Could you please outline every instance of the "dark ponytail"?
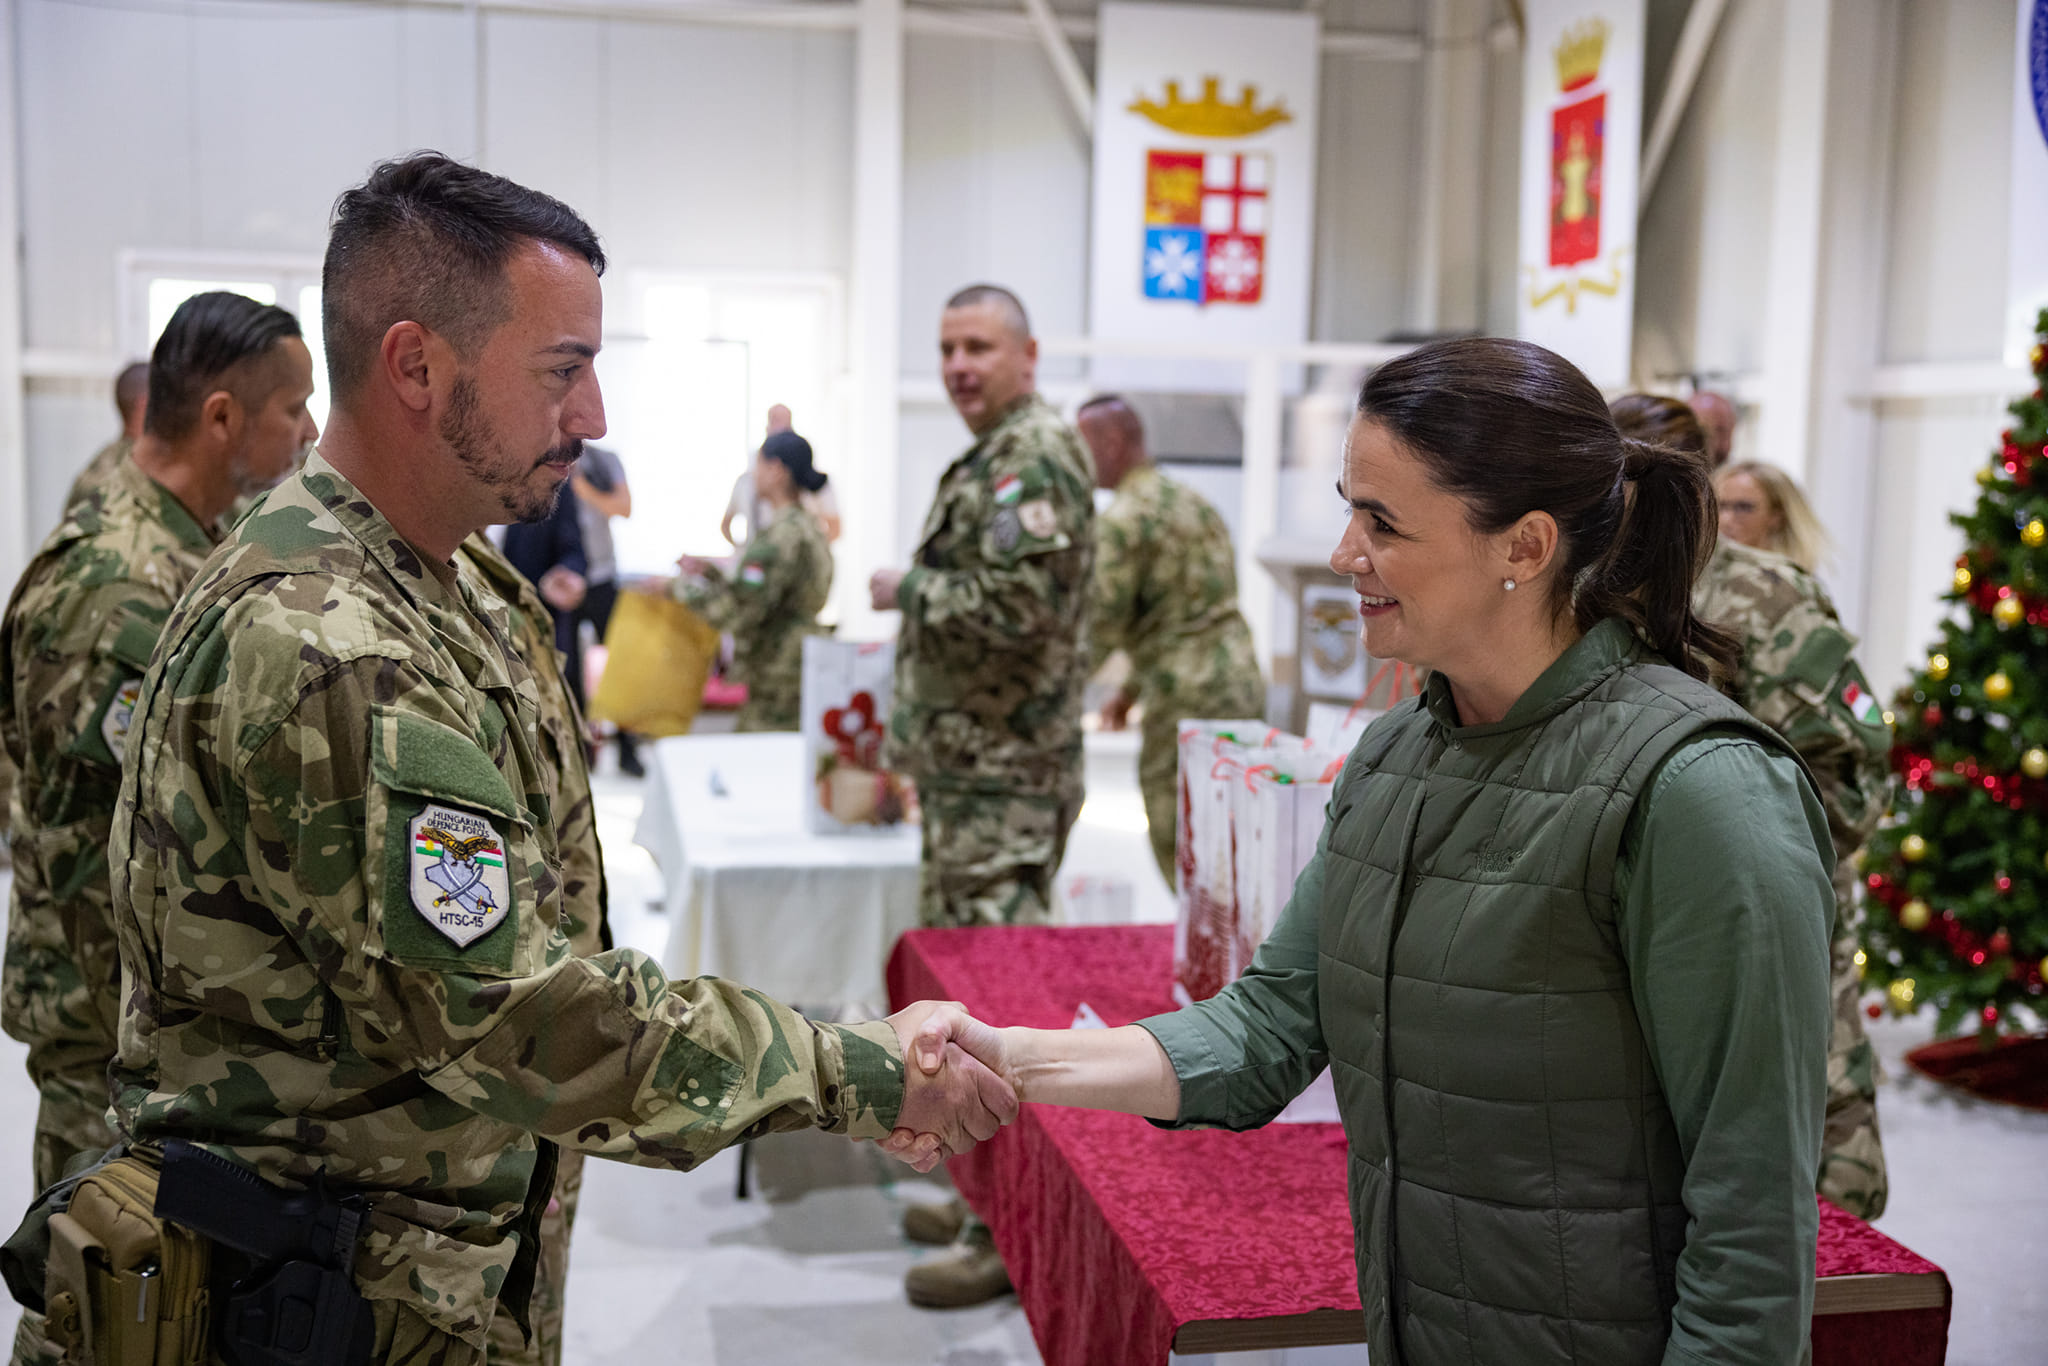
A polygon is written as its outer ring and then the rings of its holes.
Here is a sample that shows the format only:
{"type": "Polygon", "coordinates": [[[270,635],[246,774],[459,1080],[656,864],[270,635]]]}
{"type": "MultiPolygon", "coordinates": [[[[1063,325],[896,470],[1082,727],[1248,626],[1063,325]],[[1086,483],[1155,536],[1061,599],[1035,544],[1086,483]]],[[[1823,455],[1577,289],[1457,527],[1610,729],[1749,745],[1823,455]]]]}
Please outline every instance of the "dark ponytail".
{"type": "Polygon", "coordinates": [[[1548,584],[1554,610],[1585,631],[1610,616],[1624,619],[1656,652],[1695,677],[1714,682],[1731,675],[1739,649],[1735,638],[1692,615],[1691,588],[1714,546],[1717,517],[1705,461],[1682,450],[1622,437],[1597,389],[1570,363],[1540,346],[1510,339],[1474,338],[1431,344],[1387,363],[1367,378],[1357,406],[1360,418],[1380,425],[1423,463],[1433,484],[1465,502],[1469,524],[1482,535],[1503,531],[1534,510],[1548,512],[1560,528],[1559,557],[1548,584]]]}

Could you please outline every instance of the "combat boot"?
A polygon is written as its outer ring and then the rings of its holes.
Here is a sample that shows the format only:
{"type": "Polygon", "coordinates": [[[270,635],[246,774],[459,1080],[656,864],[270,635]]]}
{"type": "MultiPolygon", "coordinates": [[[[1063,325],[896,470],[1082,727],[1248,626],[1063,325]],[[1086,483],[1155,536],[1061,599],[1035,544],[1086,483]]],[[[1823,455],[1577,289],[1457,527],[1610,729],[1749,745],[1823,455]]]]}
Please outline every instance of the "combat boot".
{"type": "Polygon", "coordinates": [[[914,1242],[936,1246],[950,1246],[959,1237],[967,1215],[967,1209],[963,1201],[956,1196],[942,1203],[913,1203],[904,1212],[901,1224],[903,1236],[914,1242]]]}
{"type": "Polygon", "coordinates": [[[987,1228],[976,1221],[969,1226],[950,1254],[921,1263],[908,1270],[905,1280],[906,1295],[913,1305],[929,1308],[962,1308],[984,1303],[1011,1292],[1012,1284],[987,1228]]]}

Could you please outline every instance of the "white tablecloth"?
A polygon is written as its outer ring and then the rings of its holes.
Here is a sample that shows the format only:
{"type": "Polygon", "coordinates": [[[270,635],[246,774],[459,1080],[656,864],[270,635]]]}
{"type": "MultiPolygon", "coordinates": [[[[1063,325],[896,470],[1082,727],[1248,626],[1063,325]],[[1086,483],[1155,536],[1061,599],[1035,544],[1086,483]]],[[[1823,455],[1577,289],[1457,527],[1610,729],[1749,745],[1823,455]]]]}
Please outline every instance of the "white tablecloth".
{"type": "Polygon", "coordinates": [[[803,828],[802,738],[780,733],[681,737],[657,742],[648,756],[645,800],[634,840],[654,856],[666,880],[665,909],[671,929],[662,964],[673,978],[712,974],[746,984],[788,1004],[811,1007],[865,1007],[878,1014],[886,1007],[883,966],[896,937],[915,925],[920,833],[913,825],[875,833],[822,836],[803,828]]]}

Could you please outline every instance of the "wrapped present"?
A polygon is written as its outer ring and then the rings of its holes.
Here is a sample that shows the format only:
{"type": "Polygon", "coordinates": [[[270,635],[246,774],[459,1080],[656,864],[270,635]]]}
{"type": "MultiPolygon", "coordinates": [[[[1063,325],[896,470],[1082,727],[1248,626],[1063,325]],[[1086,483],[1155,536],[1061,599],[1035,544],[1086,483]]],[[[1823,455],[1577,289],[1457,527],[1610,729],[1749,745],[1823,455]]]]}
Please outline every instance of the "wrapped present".
{"type": "Polygon", "coordinates": [[[684,734],[690,729],[701,706],[706,680],[720,648],[720,634],[688,607],[669,598],[638,591],[619,592],[606,633],[604,669],[589,705],[590,718],[636,734],[656,738],[684,734]]]}
{"type": "Polygon", "coordinates": [[[1174,951],[1174,997],[1184,1004],[1214,995],[1234,975],[1230,970],[1230,941],[1236,917],[1236,879],[1232,837],[1234,787],[1241,781],[1242,763],[1237,756],[1275,733],[1262,720],[1183,720],[1178,729],[1178,792],[1176,830],[1176,886],[1178,905],[1174,951]]]}
{"type": "Polygon", "coordinates": [[[909,780],[882,765],[883,745],[891,705],[894,645],[888,642],[855,642],[811,635],[803,640],[800,722],[805,744],[808,791],[803,802],[808,828],[815,833],[837,833],[884,828],[917,818],[915,791],[909,780]]]}
{"type": "Polygon", "coordinates": [[[1358,700],[1347,708],[1341,704],[1313,702],[1309,705],[1306,721],[1307,740],[1316,748],[1349,753],[1368,725],[1401,701],[1420,692],[1423,674],[1400,661],[1389,661],[1381,664],[1371,676],[1358,700]]]}

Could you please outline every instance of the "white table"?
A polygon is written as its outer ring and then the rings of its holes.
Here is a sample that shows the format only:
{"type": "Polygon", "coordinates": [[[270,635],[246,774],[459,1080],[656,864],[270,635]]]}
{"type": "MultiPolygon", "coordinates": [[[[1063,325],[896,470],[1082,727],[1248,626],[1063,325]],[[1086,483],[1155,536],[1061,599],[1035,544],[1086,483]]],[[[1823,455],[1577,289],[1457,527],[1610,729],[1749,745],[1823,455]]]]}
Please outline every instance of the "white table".
{"type": "Polygon", "coordinates": [[[898,935],[915,926],[920,832],[912,825],[871,833],[815,836],[803,825],[803,741],[793,733],[677,737],[659,741],[647,758],[646,794],[634,841],[652,853],[666,880],[664,906],[671,928],[662,966],[674,978],[713,974],[745,984],[792,1006],[886,1009],[883,965],[898,935]]]}

